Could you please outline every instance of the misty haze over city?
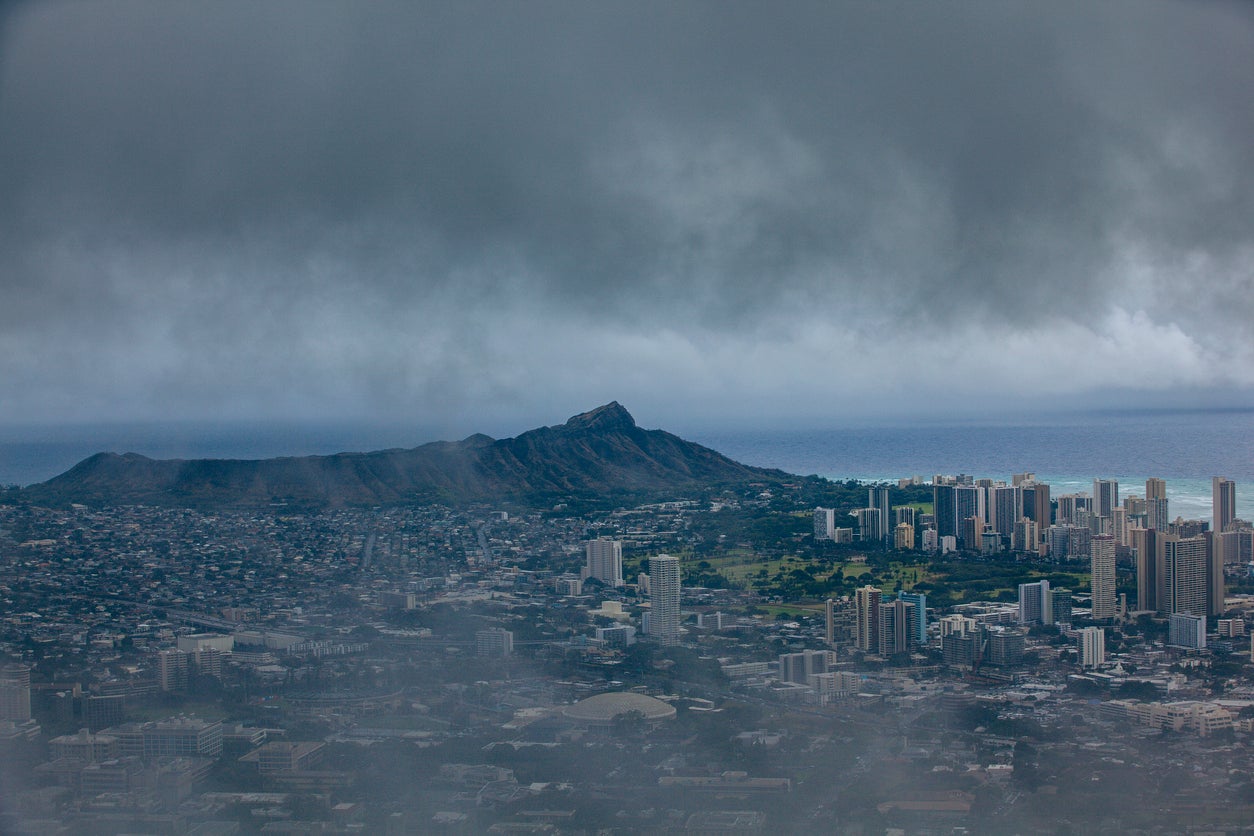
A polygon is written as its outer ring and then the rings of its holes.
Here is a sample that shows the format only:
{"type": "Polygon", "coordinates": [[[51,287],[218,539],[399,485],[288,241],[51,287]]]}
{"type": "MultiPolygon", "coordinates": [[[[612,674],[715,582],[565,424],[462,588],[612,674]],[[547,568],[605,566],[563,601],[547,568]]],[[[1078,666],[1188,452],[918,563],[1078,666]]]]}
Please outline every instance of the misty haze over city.
{"type": "Polygon", "coordinates": [[[1236,2],[570,2],[26,1],[0,5],[0,833],[766,834],[1238,833],[1254,818],[1254,193],[1254,6],[1236,2]]]}

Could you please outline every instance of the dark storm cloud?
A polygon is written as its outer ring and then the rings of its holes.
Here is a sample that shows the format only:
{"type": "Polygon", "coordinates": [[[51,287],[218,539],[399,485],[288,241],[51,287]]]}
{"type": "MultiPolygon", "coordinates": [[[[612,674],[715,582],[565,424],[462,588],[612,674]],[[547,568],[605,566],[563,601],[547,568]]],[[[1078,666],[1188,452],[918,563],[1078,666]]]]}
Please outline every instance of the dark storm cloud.
{"type": "Polygon", "coordinates": [[[0,65],[0,342],[6,401],[28,416],[204,411],[246,414],[397,409],[577,408],[603,398],[713,397],[766,404],[825,373],[841,381],[816,409],[840,403],[835,390],[885,397],[923,384],[937,393],[992,386],[1007,389],[1250,383],[1252,290],[1254,22],[1246,6],[1213,3],[1055,4],[460,3],[418,4],[66,2],[22,5],[5,20],[0,65]],[[1123,357],[1143,351],[1166,363],[1151,381],[1123,357]],[[1207,362],[1234,339],[1237,359],[1227,371],[1207,362]],[[899,348],[890,357],[874,347],[890,333],[899,348]],[[1021,386],[1025,361],[1041,366],[1021,386]]]}

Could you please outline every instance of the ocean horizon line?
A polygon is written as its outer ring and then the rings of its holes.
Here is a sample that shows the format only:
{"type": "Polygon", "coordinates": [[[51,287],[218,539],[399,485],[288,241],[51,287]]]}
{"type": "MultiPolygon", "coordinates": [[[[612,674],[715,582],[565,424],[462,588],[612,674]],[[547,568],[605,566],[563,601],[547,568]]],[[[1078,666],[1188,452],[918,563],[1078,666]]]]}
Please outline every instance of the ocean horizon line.
{"type": "MultiPolygon", "coordinates": [[[[806,430],[681,431],[676,433],[748,465],[775,468],[801,476],[818,475],[842,481],[852,478],[894,483],[900,478],[963,474],[1009,481],[1014,472],[1036,472],[1040,478],[1080,483],[1096,478],[1133,478],[1143,484],[1141,473],[1179,483],[1189,482],[1189,495],[1201,494],[1200,484],[1219,474],[1238,482],[1238,506],[1246,520],[1254,516],[1246,496],[1254,482],[1254,409],[1225,408],[1135,411],[1116,421],[1111,410],[1067,414],[1066,421],[1038,424],[977,422],[898,424],[806,430]]],[[[333,421],[296,423],[166,422],[152,425],[116,424],[21,428],[0,426],[0,484],[30,485],[53,478],[96,452],[137,453],[159,459],[231,458],[256,459],[416,447],[435,434],[410,424],[371,425],[333,421]]]]}

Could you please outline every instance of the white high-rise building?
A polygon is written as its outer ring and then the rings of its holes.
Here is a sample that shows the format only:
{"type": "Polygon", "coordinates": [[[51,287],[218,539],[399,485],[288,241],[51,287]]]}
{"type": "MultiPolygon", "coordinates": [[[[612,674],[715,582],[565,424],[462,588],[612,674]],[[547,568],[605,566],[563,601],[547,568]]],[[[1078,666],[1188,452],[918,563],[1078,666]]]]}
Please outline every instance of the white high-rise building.
{"type": "Polygon", "coordinates": [[[855,595],[857,619],[856,640],[858,649],[872,653],[878,653],[880,620],[879,611],[881,603],[882,591],[877,587],[870,585],[857,589],[855,595]]]}
{"type": "Polygon", "coordinates": [[[614,587],[620,587],[624,585],[622,573],[622,542],[605,537],[585,542],[586,563],[585,577],[594,578],[614,587]]]}
{"type": "Polygon", "coordinates": [[[936,552],[939,547],[939,540],[936,528],[928,528],[923,531],[922,536],[922,547],[924,551],[931,552],[936,552]]]}
{"type": "Polygon", "coordinates": [[[1090,542],[1091,554],[1091,571],[1092,617],[1096,620],[1114,618],[1117,610],[1116,579],[1116,542],[1113,535],[1106,534],[1093,537],[1090,542]]]}
{"type": "Polygon", "coordinates": [[[475,633],[477,655],[496,658],[511,656],[513,652],[513,633],[500,627],[492,627],[475,633]]]}
{"type": "Polygon", "coordinates": [[[1024,583],[1019,585],[1019,609],[1018,620],[1020,624],[1053,624],[1052,598],[1048,579],[1032,583],[1024,583]]]}
{"type": "Polygon", "coordinates": [[[937,620],[940,627],[940,634],[942,638],[952,634],[963,636],[974,633],[977,629],[978,624],[974,619],[958,614],[950,614],[937,620]]]}
{"type": "Polygon", "coordinates": [[[830,662],[834,660],[834,654],[825,650],[807,650],[799,652],[779,655],[778,660],[780,681],[802,684],[808,684],[812,676],[827,672],[830,662]]]}
{"type": "Polygon", "coordinates": [[[1169,629],[1167,645],[1172,646],[1198,650],[1206,648],[1206,620],[1204,616],[1192,615],[1185,613],[1173,613],[1168,617],[1169,629]]]}
{"type": "Polygon", "coordinates": [[[1105,663],[1105,646],[1104,629],[1099,627],[1085,627],[1080,632],[1081,663],[1083,667],[1096,667],[1105,663]]]}
{"type": "Polygon", "coordinates": [[[648,634],[662,644],[675,644],[679,642],[680,628],[680,566],[678,557],[662,554],[649,559],[649,593],[651,606],[649,616],[648,634]]]}
{"type": "Polygon", "coordinates": [[[154,660],[154,677],[159,688],[164,691],[178,690],[187,687],[189,662],[188,653],[175,649],[166,649],[158,652],[154,660]]]}
{"type": "MultiPolygon", "coordinates": [[[[1205,617],[1211,613],[1209,574],[1211,558],[1207,536],[1183,537],[1168,535],[1161,538],[1161,572],[1164,580],[1162,598],[1159,602],[1159,610],[1168,614],[1183,613],[1205,617]]],[[[1216,612],[1222,610],[1222,600],[1216,612]]]]}

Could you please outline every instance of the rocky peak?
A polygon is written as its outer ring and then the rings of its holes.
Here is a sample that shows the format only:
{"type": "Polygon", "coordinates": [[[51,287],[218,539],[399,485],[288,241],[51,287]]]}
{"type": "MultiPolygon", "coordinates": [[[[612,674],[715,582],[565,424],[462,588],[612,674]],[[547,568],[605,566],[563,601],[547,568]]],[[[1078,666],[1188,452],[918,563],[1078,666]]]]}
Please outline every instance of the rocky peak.
{"type": "Polygon", "coordinates": [[[599,431],[599,432],[634,429],[637,425],[629,412],[616,401],[572,417],[565,424],[565,429],[585,431],[599,431]]]}

